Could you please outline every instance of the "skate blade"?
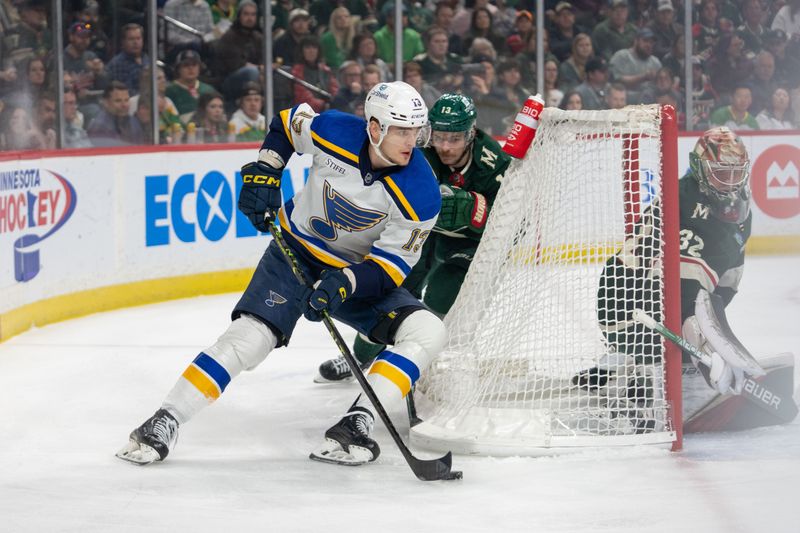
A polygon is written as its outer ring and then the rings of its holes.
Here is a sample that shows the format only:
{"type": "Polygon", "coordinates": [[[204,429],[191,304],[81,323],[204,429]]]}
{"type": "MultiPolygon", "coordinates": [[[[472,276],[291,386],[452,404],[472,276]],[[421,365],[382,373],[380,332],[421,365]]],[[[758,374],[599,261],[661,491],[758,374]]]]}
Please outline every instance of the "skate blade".
{"type": "Polygon", "coordinates": [[[118,451],[115,455],[118,458],[130,463],[141,466],[148,465],[161,459],[157,451],[151,447],[145,444],[141,444],[131,439],[128,444],[118,451]]]}
{"type": "Polygon", "coordinates": [[[330,439],[326,439],[325,443],[319,448],[310,454],[309,458],[316,461],[347,466],[359,466],[374,460],[371,452],[364,448],[357,446],[350,446],[350,452],[345,451],[337,441],[330,439]]]}
{"type": "Polygon", "coordinates": [[[355,380],[352,374],[348,377],[343,378],[338,380],[330,380],[325,378],[318,373],[313,380],[314,383],[323,384],[341,384],[350,383],[355,380]]]}

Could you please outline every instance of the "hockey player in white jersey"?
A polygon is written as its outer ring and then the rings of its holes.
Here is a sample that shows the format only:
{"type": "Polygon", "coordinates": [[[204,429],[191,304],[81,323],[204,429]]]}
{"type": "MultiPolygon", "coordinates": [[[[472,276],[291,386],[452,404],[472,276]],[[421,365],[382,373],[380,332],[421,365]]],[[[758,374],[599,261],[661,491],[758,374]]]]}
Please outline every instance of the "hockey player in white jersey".
{"type": "MultiPolygon", "coordinates": [[[[427,134],[427,109],[420,95],[403,81],[376,85],[365,98],[365,119],[332,110],[317,115],[306,103],[280,112],[272,121],[256,162],[243,166],[239,208],[260,231],[268,231],[268,216],[277,212],[282,234],[308,279],[317,280],[312,289],[299,283],[275,242],[270,243],[232,315],[232,323],[213,345],[202,351],[189,365],[155,414],[130,434],[129,442],[116,456],[141,465],[164,460],[176,442],[179,427],[220,396],[232,379],[244,370],[256,368],[274,348],[287,345],[300,316],[319,321],[323,311],[377,341],[394,347],[380,356],[366,377],[381,403],[389,410],[403,399],[446,340],[442,321],[400,285],[419,258],[421,247],[437,218],[442,198],[432,170],[416,144],[427,134]],[[306,187],[283,205],[280,186],[284,166],[294,152],[314,155],[306,187]]],[[[376,412],[365,396],[359,395],[341,420],[326,432],[323,444],[311,455],[312,459],[345,464],[359,464],[375,460],[381,451],[370,435],[376,412]]]]}

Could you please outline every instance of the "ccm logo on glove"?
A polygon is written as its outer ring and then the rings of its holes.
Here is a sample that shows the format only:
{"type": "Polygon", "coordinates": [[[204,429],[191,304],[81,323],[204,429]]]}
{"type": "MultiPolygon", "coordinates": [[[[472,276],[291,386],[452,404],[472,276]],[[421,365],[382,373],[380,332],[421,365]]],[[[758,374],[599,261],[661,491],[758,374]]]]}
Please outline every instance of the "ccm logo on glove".
{"type": "Polygon", "coordinates": [[[281,179],[277,177],[264,175],[258,175],[248,174],[242,176],[243,183],[247,184],[264,185],[276,187],[280,187],[281,179]]]}

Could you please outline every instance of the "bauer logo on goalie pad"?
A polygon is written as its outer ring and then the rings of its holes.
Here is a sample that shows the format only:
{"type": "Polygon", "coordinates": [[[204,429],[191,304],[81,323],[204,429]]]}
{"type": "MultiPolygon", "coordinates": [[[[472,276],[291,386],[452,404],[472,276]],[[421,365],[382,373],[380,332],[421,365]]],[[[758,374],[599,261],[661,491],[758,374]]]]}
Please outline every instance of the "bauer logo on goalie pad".
{"type": "Polygon", "coordinates": [[[263,302],[269,307],[273,307],[276,305],[280,305],[286,303],[288,300],[281,295],[271,290],[270,290],[269,294],[269,298],[263,302]]]}
{"type": "Polygon", "coordinates": [[[770,391],[761,386],[754,380],[748,377],[744,383],[744,390],[751,394],[754,397],[758,399],[766,405],[776,410],[780,409],[781,398],[772,394],[770,391]]]}

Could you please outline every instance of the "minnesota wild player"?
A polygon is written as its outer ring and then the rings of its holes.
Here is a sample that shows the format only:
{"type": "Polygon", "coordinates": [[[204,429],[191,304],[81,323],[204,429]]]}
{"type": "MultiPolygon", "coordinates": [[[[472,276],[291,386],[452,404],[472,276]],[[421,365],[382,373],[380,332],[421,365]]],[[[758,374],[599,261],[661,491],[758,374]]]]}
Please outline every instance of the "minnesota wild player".
{"type": "MultiPolygon", "coordinates": [[[[681,312],[683,338],[709,355],[710,364],[706,365],[684,355],[683,382],[684,431],[734,430],[786,422],[777,418],[764,417],[762,412],[737,399],[745,382],[745,371],[750,363],[732,350],[721,349],[734,333],[719,331],[708,317],[714,317],[727,324],[724,310],[737,293],[744,267],[745,246],[750,236],[752,220],[750,205],[750,163],[745,146],[738,136],[726,127],[715,127],[703,133],[690,154],[690,171],[679,181],[681,312]]],[[[659,226],[643,223],[623,248],[634,253],[620,253],[607,261],[598,290],[598,321],[609,345],[614,346],[616,355],[573,377],[573,384],[590,389],[613,385],[620,355],[639,363],[658,356],[653,350],[661,344],[658,334],[632,319],[633,304],[644,301],[645,310],[659,321],[663,320],[656,295],[661,291],[657,242],[661,239],[659,226]]],[[[787,398],[792,397],[794,358],[787,354],[758,361],[767,373],[762,382],[787,398]]],[[[660,205],[654,204],[643,213],[643,217],[661,218],[660,205]]],[[[627,384],[630,400],[640,401],[636,382],[627,384]]]]}
{"type": "MultiPolygon", "coordinates": [[[[402,285],[440,316],[444,316],[453,304],[475,253],[503,175],[510,163],[510,158],[493,138],[476,127],[477,112],[472,99],[467,96],[456,94],[445,94],[438,99],[429,112],[431,135],[430,145],[423,150],[438,180],[442,197],[442,206],[435,227],[423,245],[420,259],[405,279],[402,285]]],[[[353,376],[344,358],[338,357],[322,363],[315,381],[321,383],[342,381],[353,376]]],[[[364,335],[358,335],[352,352],[365,368],[386,346],[374,343],[364,335]]]]}

